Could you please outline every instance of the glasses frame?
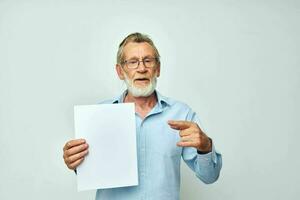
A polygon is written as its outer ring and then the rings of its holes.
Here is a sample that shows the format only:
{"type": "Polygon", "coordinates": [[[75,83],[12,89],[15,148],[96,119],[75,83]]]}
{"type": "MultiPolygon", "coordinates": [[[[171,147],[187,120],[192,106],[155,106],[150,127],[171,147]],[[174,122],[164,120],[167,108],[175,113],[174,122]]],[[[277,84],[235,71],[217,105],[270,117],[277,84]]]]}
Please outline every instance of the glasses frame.
{"type": "Polygon", "coordinates": [[[155,68],[158,61],[158,58],[154,57],[147,57],[147,58],[143,58],[142,60],[137,59],[133,59],[125,60],[120,64],[123,65],[127,65],[125,66],[129,69],[137,69],[139,66],[141,62],[142,62],[145,68],[155,68]],[[149,60],[150,59],[156,62],[155,63],[153,66],[154,67],[150,67],[146,66],[145,62],[147,59],[149,60]],[[128,67],[128,62],[130,61],[137,61],[137,63],[136,67],[128,67]]]}

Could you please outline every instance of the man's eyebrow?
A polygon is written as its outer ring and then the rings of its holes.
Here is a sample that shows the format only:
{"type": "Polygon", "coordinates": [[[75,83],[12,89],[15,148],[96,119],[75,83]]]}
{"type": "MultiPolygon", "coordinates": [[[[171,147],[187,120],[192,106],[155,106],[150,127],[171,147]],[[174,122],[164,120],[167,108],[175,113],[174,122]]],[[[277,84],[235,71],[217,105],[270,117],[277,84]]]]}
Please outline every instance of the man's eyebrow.
{"type": "Polygon", "coordinates": [[[148,58],[154,58],[156,56],[148,55],[146,56],[144,56],[143,59],[148,58]]]}
{"type": "MultiPolygon", "coordinates": [[[[139,57],[134,56],[132,57],[131,57],[125,60],[139,60],[139,57]]],[[[152,55],[147,55],[141,58],[144,59],[156,57],[152,55]]]]}
{"type": "Polygon", "coordinates": [[[134,56],[132,57],[131,57],[125,60],[138,60],[139,58],[135,56],[134,56]]]}

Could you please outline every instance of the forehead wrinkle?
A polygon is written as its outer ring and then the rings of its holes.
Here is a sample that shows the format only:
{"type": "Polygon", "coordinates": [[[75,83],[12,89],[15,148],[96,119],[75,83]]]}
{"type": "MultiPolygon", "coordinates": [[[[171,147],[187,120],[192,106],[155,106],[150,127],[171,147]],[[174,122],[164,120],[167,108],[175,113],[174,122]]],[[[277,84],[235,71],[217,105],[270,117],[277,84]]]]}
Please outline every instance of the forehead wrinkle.
{"type": "Polygon", "coordinates": [[[154,49],[147,43],[128,43],[124,48],[124,58],[127,59],[142,59],[145,57],[153,57],[155,54],[154,49]]]}

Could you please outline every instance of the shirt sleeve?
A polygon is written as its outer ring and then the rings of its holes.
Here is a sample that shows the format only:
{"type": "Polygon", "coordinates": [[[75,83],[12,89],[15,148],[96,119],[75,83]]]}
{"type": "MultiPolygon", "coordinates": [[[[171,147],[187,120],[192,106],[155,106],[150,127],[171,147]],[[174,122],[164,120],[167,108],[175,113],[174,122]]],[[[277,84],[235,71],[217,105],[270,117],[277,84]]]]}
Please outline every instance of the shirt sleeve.
{"type": "MultiPolygon", "coordinates": [[[[182,157],[186,164],[194,171],[196,176],[202,181],[207,184],[209,184],[215,182],[218,178],[219,177],[222,166],[222,155],[215,150],[215,146],[213,140],[212,141],[212,151],[208,153],[204,154],[199,154],[197,153],[197,149],[192,147],[183,147],[182,153],[182,157]]],[[[196,123],[200,126],[200,122],[195,113],[192,113],[191,120],[192,121],[196,123]]]]}

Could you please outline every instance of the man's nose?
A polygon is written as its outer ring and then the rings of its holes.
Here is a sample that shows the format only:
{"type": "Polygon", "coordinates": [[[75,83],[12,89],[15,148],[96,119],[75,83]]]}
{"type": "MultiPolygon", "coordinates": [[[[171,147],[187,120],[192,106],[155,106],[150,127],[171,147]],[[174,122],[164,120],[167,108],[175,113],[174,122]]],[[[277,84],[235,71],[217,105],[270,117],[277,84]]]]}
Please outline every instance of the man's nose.
{"type": "Polygon", "coordinates": [[[143,61],[140,61],[137,68],[137,71],[146,71],[146,66],[145,66],[143,61]]]}

